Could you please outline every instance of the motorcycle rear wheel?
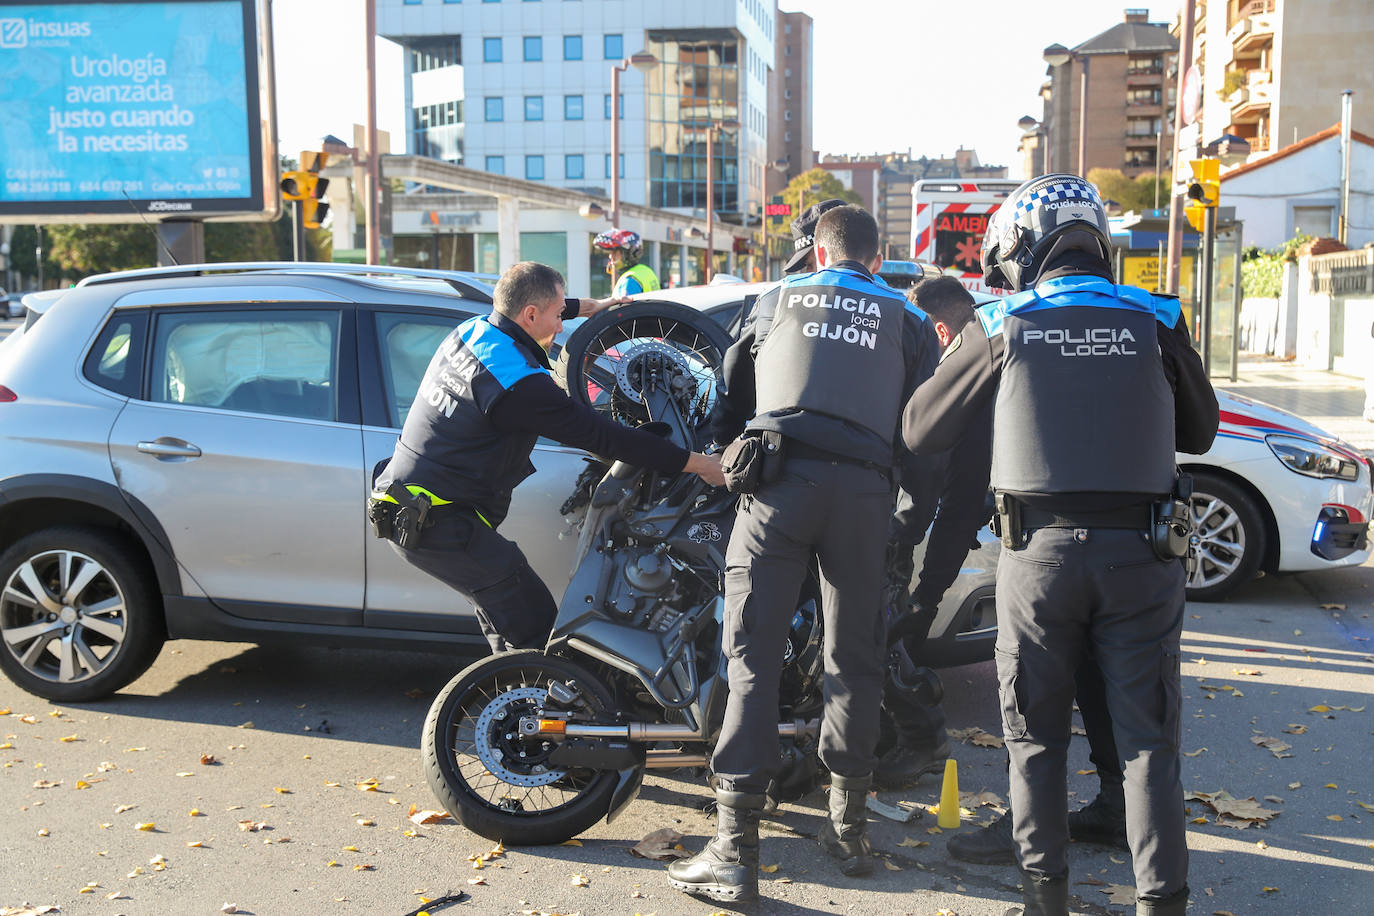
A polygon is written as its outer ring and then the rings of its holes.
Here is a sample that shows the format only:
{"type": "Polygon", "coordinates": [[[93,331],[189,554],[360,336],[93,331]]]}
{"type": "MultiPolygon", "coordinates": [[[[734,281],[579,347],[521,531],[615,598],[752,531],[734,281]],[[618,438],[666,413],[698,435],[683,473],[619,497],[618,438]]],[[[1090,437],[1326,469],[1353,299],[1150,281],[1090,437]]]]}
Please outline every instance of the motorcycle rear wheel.
{"type": "Polygon", "coordinates": [[[422,751],[427,779],[433,792],[454,818],[472,832],[510,846],[558,844],[578,835],[606,815],[617,780],[617,772],[551,767],[545,762],[554,745],[538,740],[518,737],[517,721],[541,703],[549,681],[574,682],[596,713],[610,709],[612,702],[609,692],[597,678],[567,659],[532,650],[496,654],[467,667],[449,682],[432,703],[422,734],[422,751]]]}

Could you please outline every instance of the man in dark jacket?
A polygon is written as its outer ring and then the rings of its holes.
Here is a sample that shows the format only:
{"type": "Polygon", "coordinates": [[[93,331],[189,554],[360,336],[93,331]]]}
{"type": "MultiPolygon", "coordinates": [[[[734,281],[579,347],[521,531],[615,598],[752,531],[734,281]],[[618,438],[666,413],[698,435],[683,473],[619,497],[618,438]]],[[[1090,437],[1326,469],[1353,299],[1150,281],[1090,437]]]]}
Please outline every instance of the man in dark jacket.
{"type": "Polygon", "coordinates": [[[667,473],[690,472],[717,486],[723,483],[719,458],[690,452],[652,433],[626,428],[571,400],[552,378],[547,351],[565,319],[591,314],[610,304],[608,300],[564,300],[564,281],[556,270],[532,261],[512,266],[496,283],[493,313],[464,321],[441,343],[422,380],[391,460],[377,478],[373,508],[422,502],[428,524],[417,531],[418,541],[392,544],[405,561],[455,588],[473,603],[480,626],[494,650],[543,647],[558,611],[549,589],[533,571],[519,547],[496,531],[507,515],[514,488],[535,470],[529,457],[540,435],[598,455],[667,473]]]}
{"type": "Polygon", "coordinates": [[[1090,652],[1100,666],[1118,748],[1125,767],[1126,816],[1140,916],[1183,916],[1187,903],[1187,855],[1180,769],[1179,644],[1184,604],[1186,525],[1180,518],[1174,449],[1200,454],[1210,447],[1218,426],[1217,401],[1188,336],[1177,300],[1111,282],[1110,234],[1098,191],[1080,176],[1057,174],[1030,180],[1013,192],[997,211],[985,236],[982,261],[986,283],[1017,292],[982,307],[905,410],[904,437],[910,448],[932,452],[951,448],[978,412],[995,402],[992,480],[1004,549],[999,562],[997,663],[1004,733],[1010,761],[1010,800],[1026,915],[1068,916],[1066,757],[1076,662],[1090,652]]]}

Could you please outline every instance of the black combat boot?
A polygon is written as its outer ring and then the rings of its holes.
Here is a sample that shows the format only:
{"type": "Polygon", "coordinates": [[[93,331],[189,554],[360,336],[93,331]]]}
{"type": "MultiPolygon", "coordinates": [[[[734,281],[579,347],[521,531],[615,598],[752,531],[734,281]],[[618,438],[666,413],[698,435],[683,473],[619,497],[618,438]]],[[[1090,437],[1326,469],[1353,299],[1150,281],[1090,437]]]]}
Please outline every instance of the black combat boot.
{"type": "Polygon", "coordinates": [[[1129,851],[1126,829],[1124,794],[1121,786],[1109,787],[1104,785],[1094,800],[1084,807],[1068,815],[1070,839],[1075,842],[1089,842],[1129,851]]]}
{"type": "Polygon", "coordinates": [[[1069,916],[1068,903],[1069,888],[1067,875],[1052,876],[1042,875],[1034,875],[1023,870],[1021,874],[1021,883],[1023,902],[1022,916],[1069,916]]]}
{"type": "Polygon", "coordinates": [[[819,832],[818,840],[823,849],[840,863],[841,873],[851,877],[871,875],[873,866],[871,858],[872,850],[866,835],[866,799],[872,780],[872,776],[850,777],[832,774],[829,801],[829,816],[819,832]]]}
{"type": "Polygon", "coordinates": [[[946,734],[941,730],[938,743],[932,744],[925,742],[910,745],[898,743],[880,758],[874,777],[874,784],[881,790],[897,790],[915,784],[922,775],[939,773],[943,771],[946,759],[950,756],[951,750],[946,734]]]}
{"type": "Polygon", "coordinates": [[[1137,916],[1184,916],[1188,902],[1189,890],[1186,885],[1181,890],[1163,899],[1154,899],[1138,898],[1136,912],[1137,916]]]}
{"type": "Polygon", "coordinates": [[[687,893],[703,895],[717,901],[730,902],[755,899],[758,895],[759,835],[759,817],[765,802],[766,795],[736,792],[718,788],[716,792],[718,829],[717,836],[696,856],[671,863],[667,868],[670,886],[687,893]]]}
{"type": "Polygon", "coordinates": [[[1014,842],[1012,836],[1012,815],[1009,809],[986,827],[951,837],[946,845],[950,855],[963,861],[986,865],[1013,865],[1017,863],[1014,842]]]}

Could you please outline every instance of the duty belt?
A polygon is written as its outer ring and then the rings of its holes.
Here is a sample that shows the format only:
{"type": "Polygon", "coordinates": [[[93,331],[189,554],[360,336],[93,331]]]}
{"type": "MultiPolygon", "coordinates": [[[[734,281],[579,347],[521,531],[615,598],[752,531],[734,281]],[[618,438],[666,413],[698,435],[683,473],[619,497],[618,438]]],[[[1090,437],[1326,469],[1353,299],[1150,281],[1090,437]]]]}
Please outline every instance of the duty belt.
{"type": "Polygon", "coordinates": [[[1095,528],[1145,530],[1152,524],[1150,507],[1144,504],[1108,510],[1059,512],[1034,508],[1023,503],[1020,510],[1021,529],[1026,530],[1041,528],[1095,528]]]}
{"type": "Polygon", "coordinates": [[[887,466],[871,461],[822,449],[789,437],[785,442],[784,449],[784,457],[808,460],[816,460],[837,463],[852,464],[877,471],[882,474],[890,476],[892,469],[887,466]]]}

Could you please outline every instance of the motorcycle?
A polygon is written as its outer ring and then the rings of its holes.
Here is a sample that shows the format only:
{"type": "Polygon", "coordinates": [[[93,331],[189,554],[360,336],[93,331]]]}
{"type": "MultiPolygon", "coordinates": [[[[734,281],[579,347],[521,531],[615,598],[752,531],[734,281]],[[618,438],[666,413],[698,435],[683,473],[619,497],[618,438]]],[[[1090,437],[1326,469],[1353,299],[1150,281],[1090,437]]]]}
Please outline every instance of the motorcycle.
{"type": "MultiPolygon", "coordinates": [[[[734,518],[736,497],[691,475],[663,475],[617,462],[602,474],[583,474],[593,484],[566,502],[565,511],[584,511],[572,574],[545,649],[500,653],[470,665],[451,680],[431,704],[421,740],[427,779],[438,800],[462,825],[482,836],[511,845],[555,844],[574,837],[602,819],[613,820],[637,796],[646,770],[705,767],[723,716],[728,689],[722,650],[725,550],[734,518]]],[[[559,357],[557,373],[572,397],[621,422],[646,427],[689,449],[699,449],[730,338],[715,322],[682,305],[657,302],[632,304],[595,315],[570,336],[559,357]]],[[[822,701],[822,628],[815,576],[807,580],[789,631],[777,729],[783,766],[772,793],[779,798],[798,797],[816,785],[815,747],[822,701]]]]}

